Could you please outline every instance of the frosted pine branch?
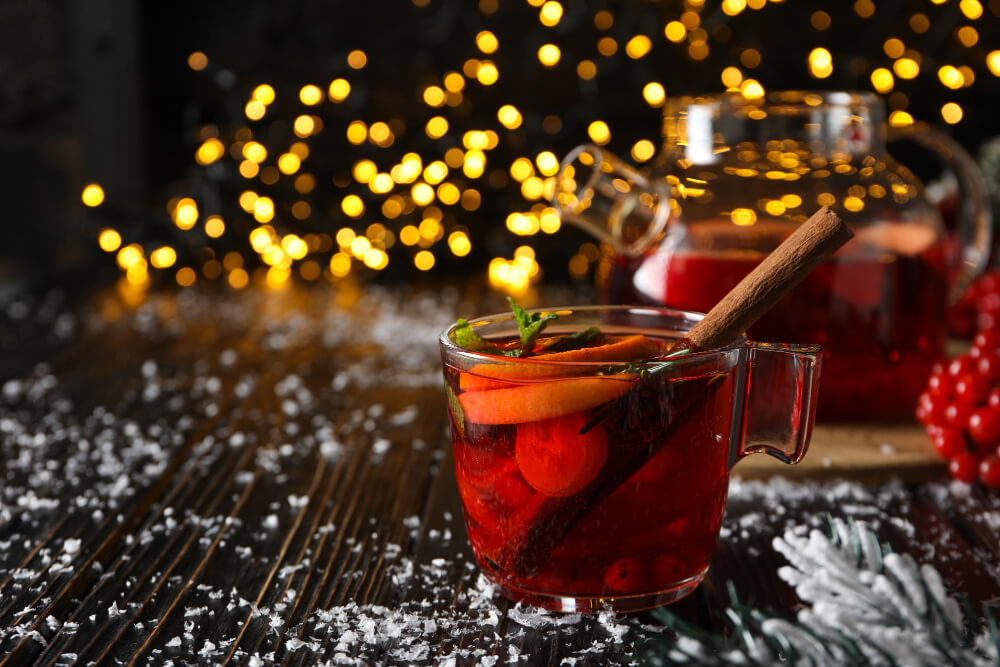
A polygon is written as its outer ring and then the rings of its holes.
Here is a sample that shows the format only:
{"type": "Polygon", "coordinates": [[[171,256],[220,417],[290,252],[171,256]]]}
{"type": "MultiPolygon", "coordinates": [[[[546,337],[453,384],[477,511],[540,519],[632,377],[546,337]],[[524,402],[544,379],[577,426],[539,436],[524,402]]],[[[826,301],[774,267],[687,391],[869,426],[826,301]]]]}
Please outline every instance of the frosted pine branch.
{"type": "Polygon", "coordinates": [[[959,600],[948,595],[939,572],[929,565],[920,565],[908,554],[891,553],[880,544],[876,535],[866,524],[830,519],[830,534],[789,529],[772,543],[790,564],[777,570],[780,577],[794,587],[804,606],[793,619],[768,615],[741,604],[731,583],[732,606],[725,613],[733,631],[728,639],[686,624],[664,609],[654,613],[677,635],[672,641],[663,637],[651,639],[647,657],[652,664],[766,664],[780,661],[801,665],[1000,665],[1000,637],[993,617],[976,618],[969,607],[964,615],[959,600]]]}

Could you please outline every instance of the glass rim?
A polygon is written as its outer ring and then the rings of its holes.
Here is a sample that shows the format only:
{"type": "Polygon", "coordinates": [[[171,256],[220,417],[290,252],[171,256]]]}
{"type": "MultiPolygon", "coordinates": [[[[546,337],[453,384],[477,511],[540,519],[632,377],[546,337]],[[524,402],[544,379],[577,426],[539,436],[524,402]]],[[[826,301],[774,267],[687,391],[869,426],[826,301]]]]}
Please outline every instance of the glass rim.
{"type": "Polygon", "coordinates": [[[737,92],[702,93],[668,96],[663,107],[663,116],[669,116],[684,108],[702,106],[714,106],[724,111],[757,108],[768,109],[781,107],[805,110],[812,110],[837,106],[883,106],[882,98],[873,92],[861,90],[824,90],[790,89],[782,90],[766,91],[762,98],[750,99],[737,92]]]}
{"type": "MultiPolygon", "coordinates": [[[[576,369],[622,367],[639,363],[664,361],[664,357],[635,361],[572,361],[548,360],[536,357],[519,358],[469,350],[458,346],[450,337],[458,323],[452,323],[439,335],[439,344],[442,350],[469,360],[492,362],[499,362],[515,365],[540,365],[548,367],[559,366],[576,369]]],[[[584,305],[580,306],[558,306],[524,309],[531,313],[564,313],[568,314],[608,312],[638,312],[661,317],[675,317],[679,319],[697,322],[704,318],[704,313],[655,306],[633,305],[584,305]]],[[[678,357],[673,361],[686,363],[706,360],[745,346],[746,336],[741,334],[738,340],[726,346],[693,353],[678,357]]],[[[497,312],[466,320],[472,325],[485,322],[514,321],[514,315],[509,312],[497,312]]]]}

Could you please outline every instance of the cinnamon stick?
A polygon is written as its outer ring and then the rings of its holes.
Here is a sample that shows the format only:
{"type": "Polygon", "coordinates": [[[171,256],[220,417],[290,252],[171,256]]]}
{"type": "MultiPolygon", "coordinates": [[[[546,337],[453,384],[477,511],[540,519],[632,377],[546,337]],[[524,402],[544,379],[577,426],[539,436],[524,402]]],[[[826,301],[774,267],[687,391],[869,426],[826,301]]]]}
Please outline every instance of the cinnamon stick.
{"type": "MultiPolygon", "coordinates": [[[[797,229],[719,302],[672,350],[672,354],[712,349],[731,344],[817,266],[850,239],[853,234],[837,215],[824,206],[797,229]]],[[[589,486],[576,495],[564,498],[548,498],[523,509],[531,515],[516,517],[515,525],[526,526],[520,534],[511,536],[496,554],[486,554],[501,567],[523,576],[531,576],[543,565],[551,552],[588,511],[609,496],[670,441],[671,437],[694,414],[714,383],[714,378],[707,382],[681,383],[675,388],[670,408],[673,418],[657,440],[637,449],[613,452],[598,478],[589,486]]]]}

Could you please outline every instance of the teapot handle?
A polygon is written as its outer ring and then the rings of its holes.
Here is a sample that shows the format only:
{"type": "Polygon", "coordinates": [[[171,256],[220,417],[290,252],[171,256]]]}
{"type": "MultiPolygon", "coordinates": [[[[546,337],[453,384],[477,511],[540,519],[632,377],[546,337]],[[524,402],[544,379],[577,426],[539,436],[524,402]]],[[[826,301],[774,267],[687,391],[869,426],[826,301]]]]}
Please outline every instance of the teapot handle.
{"type": "Polygon", "coordinates": [[[900,128],[889,128],[889,141],[911,141],[935,153],[956,172],[960,190],[964,194],[963,203],[964,214],[960,218],[958,236],[961,247],[958,265],[952,276],[949,295],[950,302],[956,302],[967,287],[985,267],[989,258],[992,236],[992,218],[991,205],[986,181],[975,161],[961,145],[945,133],[925,123],[918,123],[900,128]]]}
{"type": "Polygon", "coordinates": [[[616,253],[631,256],[641,255],[660,237],[670,218],[670,189],[665,179],[649,179],[643,173],[605,149],[589,144],[583,144],[570,151],[562,161],[552,197],[552,203],[564,221],[569,222],[583,229],[601,241],[611,245],[616,253]]]}

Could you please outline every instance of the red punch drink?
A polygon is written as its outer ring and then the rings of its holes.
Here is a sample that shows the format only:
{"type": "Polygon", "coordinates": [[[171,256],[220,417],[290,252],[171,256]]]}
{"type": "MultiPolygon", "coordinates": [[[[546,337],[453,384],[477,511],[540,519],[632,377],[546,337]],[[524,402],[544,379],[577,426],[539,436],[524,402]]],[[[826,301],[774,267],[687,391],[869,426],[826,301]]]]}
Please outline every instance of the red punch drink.
{"type": "MultiPolygon", "coordinates": [[[[725,506],[730,466],[743,454],[744,433],[759,428],[747,419],[748,348],[743,344],[669,360],[662,358],[669,342],[683,336],[695,316],[655,309],[610,308],[560,312],[559,324],[576,320],[587,326],[599,321],[600,333],[566,351],[545,352],[565,336],[540,337],[528,358],[509,358],[496,353],[518,348],[518,341],[508,335],[491,337],[492,355],[457,349],[447,332],[441,339],[457,480],[471,545],[482,570],[510,597],[554,609],[583,611],[610,608],[625,612],[665,604],[692,592],[704,577],[719,534],[725,506]]],[[[781,438],[780,451],[789,443],[798,451],[813,415],[813,364],[803,376],[803,366],[786,366],[784,355],[775,376],[770,408],[756,411],[781,438]]],[[[819,349],[812,348],[805,355],[814,363],[819,349]]],[[[499,324],[495,319],[486,322],[483,331],[499,324]]]]}

